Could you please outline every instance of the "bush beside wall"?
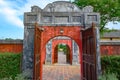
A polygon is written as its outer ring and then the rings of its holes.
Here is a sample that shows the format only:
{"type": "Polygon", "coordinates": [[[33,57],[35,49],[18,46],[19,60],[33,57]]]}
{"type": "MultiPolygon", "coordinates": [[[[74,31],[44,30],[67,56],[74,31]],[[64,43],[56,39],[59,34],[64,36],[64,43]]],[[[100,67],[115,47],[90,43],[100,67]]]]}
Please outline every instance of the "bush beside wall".
{"type": "Polygon", "coordinates": [[[104,56],[102,57],[101,58],[102,72],[105,73],[115,73],[116,74],[118,79],[120,80],[120,56],[104,56]]]}
{"type": "MultiPolygon", "coordinates": [[[[21,54],[6,53],[0,53],[0,79],[5,78],[7,78],[12,77],[12,78],[16,77],[17,74],[20,74],[21,71],[20,70],[21,65],[20,67],[21,63],[21,54]]],[[[102,69],[103,73],[107,73],[110,74],[111,73],[115,73],[117,76],[119,80],[120,80],[120,56],[103,56],[101,57],[101,61],[102,69]]]]}
{"type": "Polygon", "coordinates": [[[0,79],[7,77],[12,77],[13,79],[16,75],[20,73],[20,65],[21,61],[20,63],[21,59],[21,54],[5,53],[3,55],[1,52],[0,55],[0,79]]]}

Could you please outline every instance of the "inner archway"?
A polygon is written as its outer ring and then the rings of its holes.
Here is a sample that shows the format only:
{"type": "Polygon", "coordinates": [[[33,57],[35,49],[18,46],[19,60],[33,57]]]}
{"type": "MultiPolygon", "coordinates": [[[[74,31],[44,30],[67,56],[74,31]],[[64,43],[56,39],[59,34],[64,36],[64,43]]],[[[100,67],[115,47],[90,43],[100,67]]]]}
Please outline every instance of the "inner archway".
{"type": "Polygon", "coordinates": [[[46,44],[46,53],[45,64],[43,66],[43,79],[50,80],[48,79],[55,80],[55,77],[58,77],[58,80],[61,76],[62,77],[64,78],[61,80],[63,80],[67,77],[68,77],[69,80],[71,78],[67,76],[69,76],[72,75],[71,76],[72,78],[73,79],[80,80],[81,72],[80,73],[81,66],[79,60],[80,58],[79,57],[80,51],[77,43],[76,43],[77,42],[70,37],[66,36],[58,36],[51,38],[46,44]],[[48,76],[44,74],[48,74],[47,73],[53,74],[54,73],[59,74],[60,72],[60,75],[52,75],[54,76],[48,75],[51,77],[46,77],[48,76]],[[74,61],[79,65],[74,65],[74,63],[73,65],[74,61]],[[72,70],[73,74],[71,75],[71,72],[72,70]],[[77,44],[75,45],[74,45],[75,43],[77,44]],[[77,60],[77,61],[75,60],[76,58],[77,60]],[[76,49],[75,47],[76,46],[76,49]],[[76,50],[73,50],[74,49],[76,50]]]}
{"type": "Polygon", "coordinates": [[[69,60],[67,59],[68,57],[65,59],[71,64],[75,64],[73,65],[80,64],[80,54],[79,56],[80,52],[78,45],[74,40],[69,37],[63,36],[57,36],[59,37],[55,37],[48,41],[46,45],[46,53],[45,64],[53,64],[58,62],[58,55],[57,57],[58,53],[57,55],[58,51],[58,47],[61,48],[59,47],[60,45],[62,46],[67,49],[64,49],[64,53],[65,51],[66,50],[67,50],[69,54],[69,58],[71,58],[69,60]]]}
{"type": "Polygon", "coordinates": [[[49,80],[49,79],[53,80],[58,80],[62,77],[64,79],[60,79],[63,80],[67,77],[69,79],[81,80],[80,79],[81,72],[80,71],[81,65],[78,64],[80,64],[79,61],[80,58],[79,57],[80,51],[78,45],[73,39],[69,37],[65,36],[58,36],[56,37],[55,37],[49,40],[46,45],[46,53],[45,64],[43,66],[43,71],[42,75],[44,80],[49,80]],[[75,62],[79,65],[74,65],[74,63],[73,65],[74,61],[77,61],[75,62]],[[72,71],[73,74],[72,75],[73,77],[71,78],[70,76],[72,71]],[[51,75],[53,74],[58,74],[56,75],[51,75]],[[75,45],[74,45],[75,43],[77,44],[75,45]],[[50,75],[45,75],[48,74],[50,75]],[[76,60],[74,59],[78,59],[76,60]],[[76,46],[76,49],[75,47],[76,46]],[[57,76],[57,79],[56,78],[57,76]]]}
{"type": "Polygon", "coordinates": [[[54,59],[53,63],[62,64],[71,64],[70,60],[71,58],[71,50],[69,46],[65,44],[61,44],[63,43],[59,44],[55,47],[53,57],[54,58],[53,61],[54,59]]]}

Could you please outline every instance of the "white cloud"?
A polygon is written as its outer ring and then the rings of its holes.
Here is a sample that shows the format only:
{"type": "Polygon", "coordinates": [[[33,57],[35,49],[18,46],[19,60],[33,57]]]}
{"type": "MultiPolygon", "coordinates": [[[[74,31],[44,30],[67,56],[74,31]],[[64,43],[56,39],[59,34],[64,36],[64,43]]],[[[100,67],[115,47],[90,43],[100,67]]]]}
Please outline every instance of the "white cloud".
{"type": "Polygon", "coordinates": [[[0,0],[0,13],[5,16],[3,17],[10,23],[16,26],[23,28],[23,21],[19,18],[19,14],[18,16],[17,13],[18,11],[15,9],[11,8],[10,4],[4,0],[0,0]]]}
{"type": "MultiPolygon", "coordinates": [[[[24,12],[30,12],[31,8],[31,6],[36,5],[40,7],[40,8],[44,8],[48,3],[51,3],[55,1],[60,1],[58,0],[33,0],[35,1],[31,0],[27,0],[26,4],[25,2],[23,6],[21,6],[21,7],[14,3],[14,4],[13,6],[13,1],[9,2],[11,1],[8,2],[7,0],[0,0],[0,13],[3,14],[5,19],[10,23],[16,26],[23,28],[24,27],[23,22],[24,21],[20,19],[19,16],[23,16],[24,12]]],[[[23,3],[23,1],[19,0],[16,2],[23,3]]],[[[68,0],[62,0],[65,1],[70,1],[68,0]]]]}
{"type": "MultiPolygon", "coordinates": [[[[28,13],[31,9],[31,5],[32,6],[36,5],[43,9],[46,5],[55,1],[61,1],[59,0],[33,0],[35,1],[31,0],[27,0],[27,3],[21,8],[20,9],[21,12],[27,12],[28,10],[28,13]]],[[[70,1],[68,0],[62,0],[65,1],[70,1]]]]}
{"type": "Polygon", "coordinates": [[[120,31],[120,22],[114,21],[116,22],[108,22],[105,27],[111,29],[119,29],[120,31]]]}

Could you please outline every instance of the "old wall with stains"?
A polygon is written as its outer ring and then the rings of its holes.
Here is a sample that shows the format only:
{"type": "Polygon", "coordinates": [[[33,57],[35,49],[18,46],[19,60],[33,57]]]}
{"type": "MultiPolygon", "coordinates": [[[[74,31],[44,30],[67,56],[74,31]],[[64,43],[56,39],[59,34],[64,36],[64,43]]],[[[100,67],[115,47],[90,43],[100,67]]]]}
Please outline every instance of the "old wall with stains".
{"type": "Polygon", "coordinates": [[[14,53],[22,53],[23,51],[23,41],[21,40],[0,40],[0,53],[7,53],[5,52],[14,53]]]}
{"type": "Polygon", "coordinates": [[[101,55],[120,55],[120,42],[101,42],[100,51],[101,51],[101,55]]]}

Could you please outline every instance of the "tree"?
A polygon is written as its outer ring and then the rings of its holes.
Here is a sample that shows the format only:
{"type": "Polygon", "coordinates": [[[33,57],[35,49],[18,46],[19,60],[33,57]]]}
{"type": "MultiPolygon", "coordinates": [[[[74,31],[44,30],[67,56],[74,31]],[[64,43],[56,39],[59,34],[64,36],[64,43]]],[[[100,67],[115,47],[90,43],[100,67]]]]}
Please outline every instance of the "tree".
{"type": "Polygon", "coordinates": [[[109,29],[105,28],[106,23],[111,22],[109,21],[114,21],[112,22],[116,21],[120,21],[120,0],[76,0],[73,2],[81,8],[85,7],[86,6],[90,5],[94,7],[94,11],[97,12],[99,12],[101,16],[100,33],[101,31],[101,33],[109,29]]]}

